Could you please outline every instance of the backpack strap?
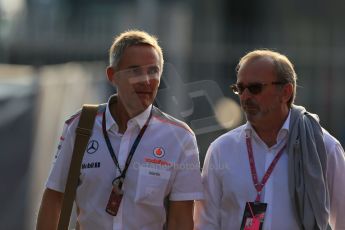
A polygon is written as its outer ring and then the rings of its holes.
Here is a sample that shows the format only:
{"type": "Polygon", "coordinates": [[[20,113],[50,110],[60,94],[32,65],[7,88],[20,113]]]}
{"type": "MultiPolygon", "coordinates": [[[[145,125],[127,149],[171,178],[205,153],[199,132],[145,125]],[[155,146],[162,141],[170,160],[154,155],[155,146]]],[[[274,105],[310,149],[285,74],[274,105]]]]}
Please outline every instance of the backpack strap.
{"type": "Polygon", "coordinates": [[[80,173],[81,164],[83,156],[91,135],[95,119],[98,109],[98,105],[94,105],[84,104],[81,113],[79,122],[75,132],[76,132],[76,135],[73,152],[66,184],[62,205],[61,212],[58,225],[58,230],[67,230],[69,225],[72,208],[76,193],[76,190],[80,173]]]}

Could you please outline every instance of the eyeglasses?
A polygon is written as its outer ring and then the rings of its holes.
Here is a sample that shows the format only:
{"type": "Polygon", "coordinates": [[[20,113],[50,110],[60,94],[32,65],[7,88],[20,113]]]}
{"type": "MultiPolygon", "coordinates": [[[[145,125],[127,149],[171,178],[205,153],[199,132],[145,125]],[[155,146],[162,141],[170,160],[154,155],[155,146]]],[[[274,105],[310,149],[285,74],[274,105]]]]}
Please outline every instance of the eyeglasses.
{"type": "Polygon", "coordinates": [[[271,85],[282,85],[287,83],[283,82],[275,81],[276,82],[266,83],[251,83],[247,85],[246,86],[240,83],[238,84],[232,84],[230,87],[235,94],[241,95],[244,91],[245,89],[249,89],[248,90],[251,94],[256,95],[261,93],[264,87],[264,86],[271,85]]]}

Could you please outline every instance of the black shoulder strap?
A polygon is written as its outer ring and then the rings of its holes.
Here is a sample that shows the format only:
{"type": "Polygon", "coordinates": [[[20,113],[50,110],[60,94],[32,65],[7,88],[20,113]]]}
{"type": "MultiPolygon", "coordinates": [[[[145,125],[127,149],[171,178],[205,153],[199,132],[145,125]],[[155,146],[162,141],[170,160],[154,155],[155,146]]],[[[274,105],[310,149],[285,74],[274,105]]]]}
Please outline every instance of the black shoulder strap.
{"type": "Polygon", "coordinates": [[[98,110],[98,105],[92,105],[84,104],[82,110],[77,128],[76,129],[76,135],[73,152],[66,184],[62,206],[57,230],[67,230],[69,225],[71,213],[78,183],[78,178],[79,178],[82,159],[90,137],[91,136],[95,118],[98,110]]]}

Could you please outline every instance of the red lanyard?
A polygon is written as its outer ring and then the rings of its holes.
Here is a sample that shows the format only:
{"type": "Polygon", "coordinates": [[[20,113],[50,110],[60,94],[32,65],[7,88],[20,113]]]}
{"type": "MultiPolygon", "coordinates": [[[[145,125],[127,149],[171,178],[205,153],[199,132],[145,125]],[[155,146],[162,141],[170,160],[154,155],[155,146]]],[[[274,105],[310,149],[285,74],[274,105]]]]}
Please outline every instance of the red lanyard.
{"type": "Polygon", "coordinates": [[[253,153],[251,141],[252,140],[248,137],[246,137],[247,150],[248,154],[251,171],[253,181],[255,188],[257,192],[257,196],[255,200],[257,202],[259,202],[261,197],[261,192],[268,179],[272,173],[272,172],[278,161],[282,155],[283,151],[286,146],[286,144],[282,147],[275,157],[271,163],[264,176],[260,183],[259,183],[257,174],[256,169],[253,153]]]}

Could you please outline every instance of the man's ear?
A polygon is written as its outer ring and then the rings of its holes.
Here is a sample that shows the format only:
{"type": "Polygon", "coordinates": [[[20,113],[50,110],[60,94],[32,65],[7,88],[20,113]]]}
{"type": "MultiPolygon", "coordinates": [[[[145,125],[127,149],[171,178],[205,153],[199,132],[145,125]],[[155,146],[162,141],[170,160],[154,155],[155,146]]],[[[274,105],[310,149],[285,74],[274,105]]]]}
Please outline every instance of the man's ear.
{"type": "Polygon", "coordinates": [[[115,72],[114,67],[110,66],[108,66],[106,70],[106,73],[108,81],[111,81],[109,82],[114,83],[115,77],[115,72]]]}
{"type": "Polygon", "coordinates": [[[285,84],[283,89],[284,95],[284,101],[287,102],[289,101],[293,94],[293,85],[290,83],[286,83],[288,84],[285,84]]]}

